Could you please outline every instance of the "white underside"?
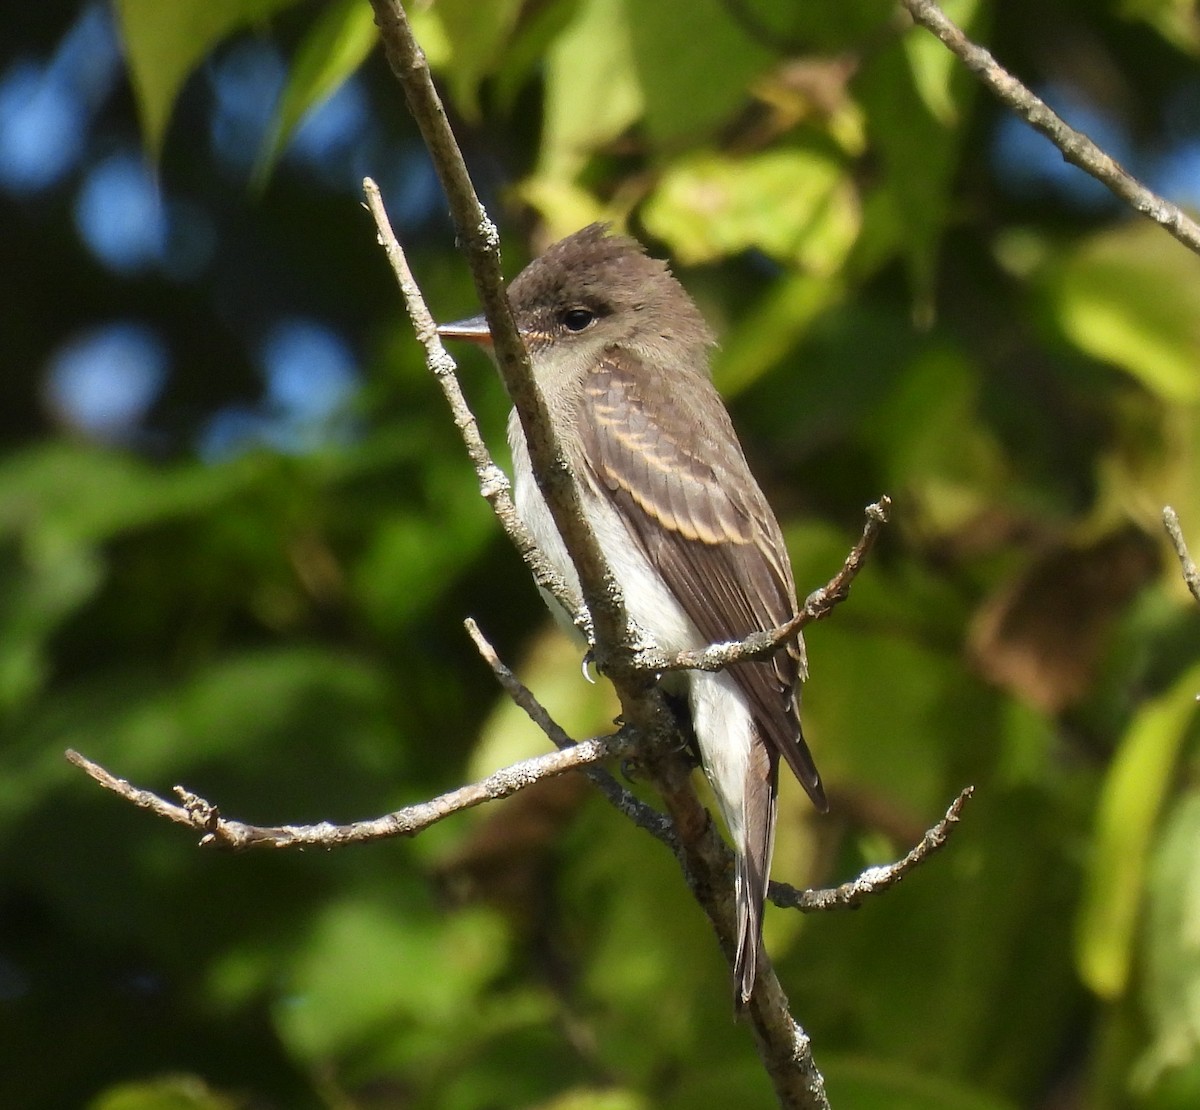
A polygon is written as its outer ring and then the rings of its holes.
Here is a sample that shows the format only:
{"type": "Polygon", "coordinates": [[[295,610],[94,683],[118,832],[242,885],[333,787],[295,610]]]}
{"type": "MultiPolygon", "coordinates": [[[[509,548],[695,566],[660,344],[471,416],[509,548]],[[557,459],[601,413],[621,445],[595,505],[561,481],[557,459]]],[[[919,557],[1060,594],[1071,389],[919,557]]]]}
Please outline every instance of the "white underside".
{"type": "MultiPolygon", "coordinates": [[[[726,672],[683,671],[683,675],[703,765],[734,843],[741,846],[744,828],[744,798],[753,730],[752,718],[745,696],[726,672]]],[[[628,615],[661,651],[669,652],[696,650],[708,644],[635,543],[613,507],[590,499],[587,505],[591,525],[606,559],[623,592],[628,615]]],[[[519,515],[550,562],[579,598],[578,577],[533,476],[521,428],[514,412],[508,425],[514,463],[514,501],[519,515]]],[[[555,617],[569,625],[559,606],[546,596],[555,617]]]]}

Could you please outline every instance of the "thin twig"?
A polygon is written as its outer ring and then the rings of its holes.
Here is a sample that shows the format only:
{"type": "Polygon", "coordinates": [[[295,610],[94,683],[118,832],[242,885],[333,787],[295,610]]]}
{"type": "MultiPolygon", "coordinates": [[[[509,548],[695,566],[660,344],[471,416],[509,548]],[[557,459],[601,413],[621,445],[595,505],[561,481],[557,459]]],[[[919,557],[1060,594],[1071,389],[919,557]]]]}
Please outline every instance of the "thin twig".
{"type": "Polygon", "coordinates": [[[953,801],[941,821],[926,832],[922,839],[903,859],[887,865],[869,868],[856,878],[835,888],[801,891],[781,883],[772,882],[769,886],[769,898],[781,908],[795,908],[807,913],[857,907],[870,896],[885,892],[944,846],[958,824],[963,809],[974,793],[974,786],[967,786],[953,801]]]}
{"type": "Polygon", "coordinates": [[[309,825],[258,826],[222,817],[217,807],[180,786],[174,789],[182,804],[174,804],[149,791],[138,788],[75,751],[68,750],[65,757],[105,788],[132,803],[168,820],[204,832],[201,844],[236,849],[261,846],[280,848],[299,847],[331,847],[414,835],[448,816],[483,803],[506,797],[535,783],[574,770],[585,768],[611,757],[624,741],[604,736],[518,762],[476,782],[375,819],[339,825],[328,822],[309,825]]]}
{"type": "Polygon", "coordinates": [[[1176,206],[1153,192],[1128,172],[1084,134],[1072,128],[1043,101],[1000,65],[986,49],[969,40],[962,30],[946,16],[934,0],[899,0],[915,21],[933,34],[966,65],[1001,102],[1049,139],[1062,153],[1065,159],[1094,177],[1135,210],[1157,223],[1195,253],[1200,253],[1200,226],[1176,206]]]}
{"type": "Polygon", "coordinates": [[[538,584],[552,594],[566,612],[575,614],[575,623],[586,636],[589,630],[586,614],[574,611],[575,600],[563,580],[552,568],[517,515],[508,478],[492,458],[462,391],[454,361],[443,347],[433,319],[386,213],[377,184],[368,177],[363,183],[366,205],[375,223],[379,240],[395,276],[418,340],[424,348],[427,362],[445,397],[476,473],[481,493],[491,506],[504,531],[526,564],[538,584]]]}
{"type": "MultiPolygon", "coordinates": [[[[510,697],[561,751],[576,744],[504,663],[473,619],[468,618],[463,624],[481,656],[491,669],[498,682],[510,697]]],[[[663,843],[674,852],[678,852],[679,846],[669,820],[657,810],[643,802],[617,782],[609,772],[593,765],[585,769],[585,773],[617,810],[663,843]]],[[[620,755],[629,748],[620,749],[615,742],[611,749],[614,755],[620,755]]]]}
{"type": "Polygon", "coordinates": [[[1163,509],[1163,519],[1167,532],[1181,565],[1182,575],[1194,599],[1200,603],[1200,572],[1191,557],[1184,539],[1178,516],[1172,507],[1168,506],[1163,509]]]}
{"type": "Polygon", "coordinates": [[[720,670],[736,662],[769,658],[784,643],[793,638],[806,626],[829,615],[836,606],[848,597],[851,585],[859,573],[883,526],[888,522],[891,500],[885,496],[867,507],[864,528],[860,538],[847,556],[841,568],[827,584],[810,593],[800,611],[788,622],[771,630],[755,632],[743,640],[711,645],[703,649],[669,655],[645,649],[638,656],[638,664],[656,672],[689,669],[711,671],[720,670]]]}

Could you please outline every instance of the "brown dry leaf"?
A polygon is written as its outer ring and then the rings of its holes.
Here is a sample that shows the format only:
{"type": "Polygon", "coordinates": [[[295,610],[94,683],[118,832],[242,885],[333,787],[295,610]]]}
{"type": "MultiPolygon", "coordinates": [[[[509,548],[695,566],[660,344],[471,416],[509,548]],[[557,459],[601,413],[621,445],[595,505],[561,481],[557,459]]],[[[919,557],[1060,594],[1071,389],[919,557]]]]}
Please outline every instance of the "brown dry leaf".
{"type": "Polygon", "coordinates": [[[1159,569],[1158,549],[1144,533],[1128,527],[1088,547],[1059,546],[1036,559],[1022,574],[999,589],[980,607],[968,634],[968,655],[984,677],[1053,716],[1078,703],[1088,692],[1114,619],[1159,569]]]}

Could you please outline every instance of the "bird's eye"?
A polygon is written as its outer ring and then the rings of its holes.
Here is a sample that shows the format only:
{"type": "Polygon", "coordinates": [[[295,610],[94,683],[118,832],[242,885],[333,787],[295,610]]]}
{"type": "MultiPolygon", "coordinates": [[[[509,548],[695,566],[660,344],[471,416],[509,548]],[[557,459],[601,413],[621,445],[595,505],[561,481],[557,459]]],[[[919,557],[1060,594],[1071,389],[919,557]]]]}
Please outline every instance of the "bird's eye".
{"type": "Polygon", "coordinates": [[[566,310],[562,317],[562,323],[570,332],[580,332],[588,327],[596,318],[595,313],[588,309],[580,307],[576,307],[566,310]]]}

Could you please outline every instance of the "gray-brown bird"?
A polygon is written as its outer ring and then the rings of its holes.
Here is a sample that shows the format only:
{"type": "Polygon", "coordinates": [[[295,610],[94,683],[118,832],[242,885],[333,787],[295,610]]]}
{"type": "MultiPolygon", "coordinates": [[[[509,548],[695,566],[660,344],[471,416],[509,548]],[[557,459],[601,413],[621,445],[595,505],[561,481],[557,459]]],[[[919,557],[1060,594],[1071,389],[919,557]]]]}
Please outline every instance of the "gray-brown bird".
{"type": "MultiPolygon", "coordinates": [[[[594,224],[560,241],[526,267],[508,288],[512,310],[558,437],[566,451],[585,513],[622,591],[629,615],[660,649],[673,653],[733,640],[783,624],[797,611],[790,561],[777,520],[749,469],[731,421],[710,377],[708,351],[715,341],[696,305],[662,262],[648,257],[639,243],[594,224]]],[[[664,680],[686,696],[703,764],[735,848],[737,929],[735,1004],[748,1003],[755,981],[763,912],[775,833],[779,760],[786,761],[820,811],[828,808],[822,784],[801,730],[798,685],[807,675],[802,641],[765,661],[736,664],[722,672],[677,672],[664,680]]],[[[517,512],[556,570],[579,595],[578,578],[533,475],[524,435],[515,409],[508,424],[517,512]]],[[[441,335],[491,345],[486,320],[479,317],[438,328],[441,335]]]]}

